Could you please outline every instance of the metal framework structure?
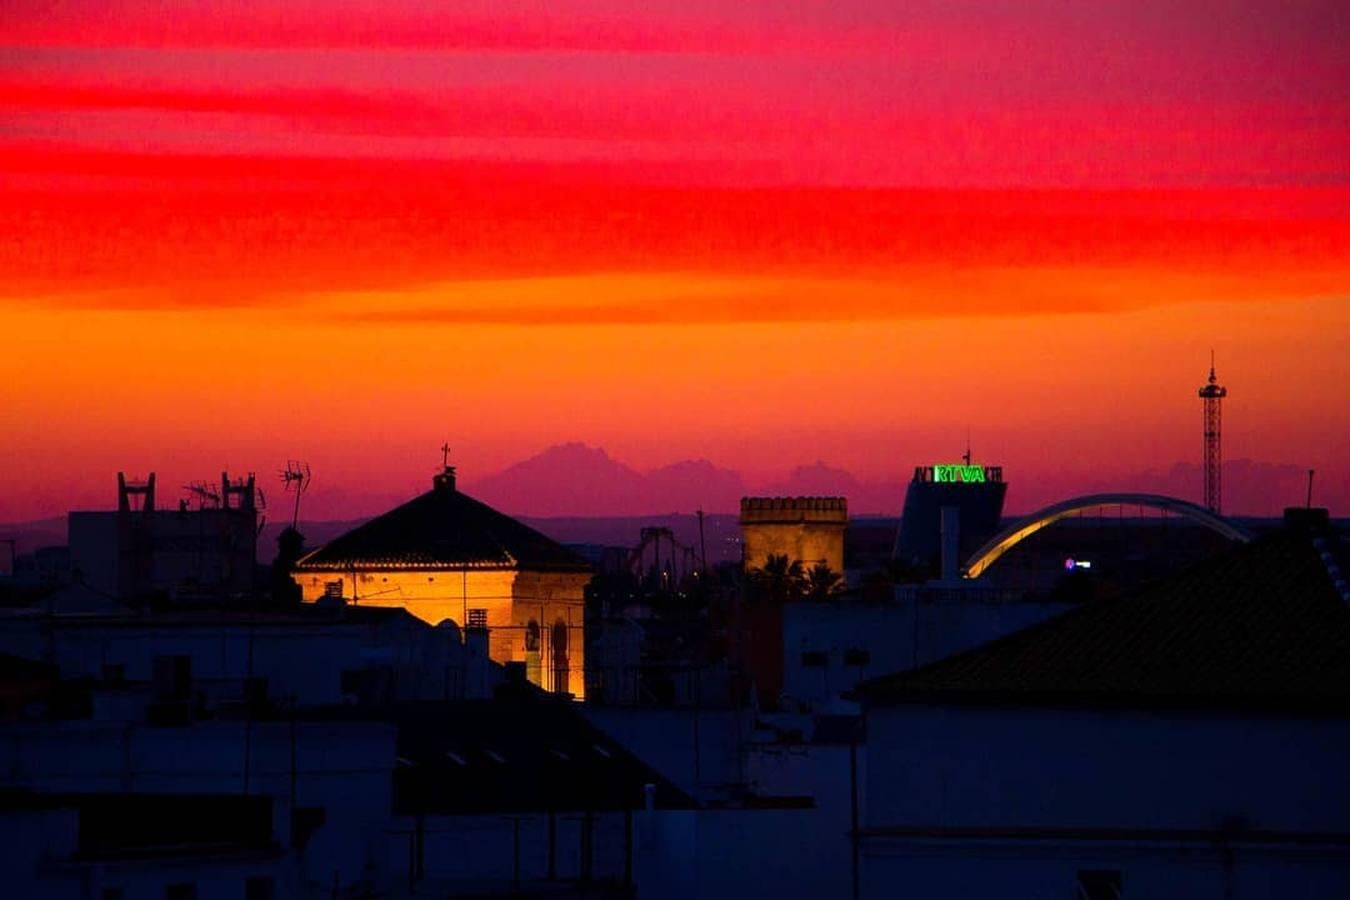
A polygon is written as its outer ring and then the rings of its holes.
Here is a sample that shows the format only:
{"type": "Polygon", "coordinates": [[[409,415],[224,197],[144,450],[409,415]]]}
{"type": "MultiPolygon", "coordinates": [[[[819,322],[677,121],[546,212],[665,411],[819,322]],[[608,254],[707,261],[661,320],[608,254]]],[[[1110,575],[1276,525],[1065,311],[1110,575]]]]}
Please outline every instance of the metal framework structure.
{"type": "Polygon", "coordinates": [[[1216,514],[1222,514],[1222,470],[1221,432],[1222,402],[1227,393],[1226,388],[1218,384],[1212,354],[1208,383],[1197,392],[1203,403],[1204,473],[1204,507],[1216,514]]]}
{"type": "Polygon", "coordinates": [[[1188,501],[1162,495],[1130,493],[1109,493],[1082,496],[1068,499],[1046,507],[1005,529],[987,542],[973,554],[963,570],[964,578],[976,578],[1010,549],[1033,534],[1059,520],[1081,511],[1098,507],[1116,505],[1147,507],[1185,516],[1232,540],[1245,543],[1251,540],[1251,536],[1245,531],[1212,511],[1188,501]]]}
{"type": "Polygon", "coordinates": [[[697,552],[676,540],[673,530],[666,526],[641,527],[639,545],[629,552],[627,564],[632,574],[641,581],[652,577],[658,590],[675,590],[686,576],[699,570],[699,560],[697,552]],[[662,557],[662,543],[668,548],[667,556],[662,557]]]}

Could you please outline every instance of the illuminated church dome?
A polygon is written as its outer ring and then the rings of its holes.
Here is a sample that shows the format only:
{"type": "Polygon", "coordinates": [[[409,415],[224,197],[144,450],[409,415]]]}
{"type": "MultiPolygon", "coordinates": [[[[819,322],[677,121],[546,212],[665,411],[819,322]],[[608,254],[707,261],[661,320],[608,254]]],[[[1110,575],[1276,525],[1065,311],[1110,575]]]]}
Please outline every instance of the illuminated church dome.
{"type": "Polygon", "coordinates": [[[375,567],[458,570],[462,568],[589,572],[587,561],[543,534],[455,489],[453,470],[447,466],[448,472],[437,476],[432,490],[355,528],[302,558],[296,567],[299,572],[340,571],[375,567]]]}

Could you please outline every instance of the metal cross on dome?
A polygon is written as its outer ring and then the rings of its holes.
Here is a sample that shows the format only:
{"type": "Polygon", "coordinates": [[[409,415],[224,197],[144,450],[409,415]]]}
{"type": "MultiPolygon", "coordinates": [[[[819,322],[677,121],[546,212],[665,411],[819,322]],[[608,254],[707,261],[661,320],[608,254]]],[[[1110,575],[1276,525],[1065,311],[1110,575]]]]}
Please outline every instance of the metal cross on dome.
{"type": "Polygon", "coordinates": [[[443,454],[443,466],[448,467],[448,457],[451,450],[450,446],[447,442],[442,445],[441,449],[443,454]]]}

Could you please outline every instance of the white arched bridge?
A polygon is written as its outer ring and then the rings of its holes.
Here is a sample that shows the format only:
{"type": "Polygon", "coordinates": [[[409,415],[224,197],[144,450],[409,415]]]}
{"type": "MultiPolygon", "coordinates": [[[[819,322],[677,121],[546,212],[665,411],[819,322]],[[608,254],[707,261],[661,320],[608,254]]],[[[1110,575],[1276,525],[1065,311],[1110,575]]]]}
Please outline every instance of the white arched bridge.
{"type": "Polygon", "coordinates": [[[974,553],[963,569],[964,578],[977,578],[1004,554],[1026,538],[1059,520],[1084,510],[1115,505],[1145,507],[1183,516],[1204,526],[1231,540],[1244,543],[1251,540],[1251,535],[1225,518],[1203,507],[1189,501],[1161,495],[1134,493],[1106,493],[1075,497],[1050,505],[1020,520],[994,536],[974,553]]]}

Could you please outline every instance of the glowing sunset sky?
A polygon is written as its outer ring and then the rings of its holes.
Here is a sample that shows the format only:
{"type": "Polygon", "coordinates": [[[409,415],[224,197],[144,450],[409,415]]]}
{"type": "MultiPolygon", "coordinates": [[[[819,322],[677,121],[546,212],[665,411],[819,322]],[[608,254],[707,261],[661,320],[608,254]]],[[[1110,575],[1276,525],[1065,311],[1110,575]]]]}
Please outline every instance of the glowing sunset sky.
{"type": "MultiPolygon", "coordinates": [[[[1225,456],[1318,472],[1318,500],[1345,514],[1350,501],[1350,16],[1343,2],[963,2],[956,0],[458,2],[265,0],[203,3],[7,0],[0,9],[0,293],[6,339],[0,359],[1,522],[111,503],[116,470],[158,471],[170,486],[229,468],[270,474],[292,456],[346,499],[314,514],[358,516],[425,485],[443,439],[453,443],[465,483],[557,442],[583,440],[640,469],[700,457],[766,481],[817,458],[871,480],[903,480],[913,465],[956,457],[970,427],[979,457],[1005,465],[1014,509],[1200,460],[1200,387],[1213,346],[1227,386],[1225,456]]],[[[1286,486],[1247,490],[1249,512],[1267,513],[1303,498],[1286,486]]]]}

